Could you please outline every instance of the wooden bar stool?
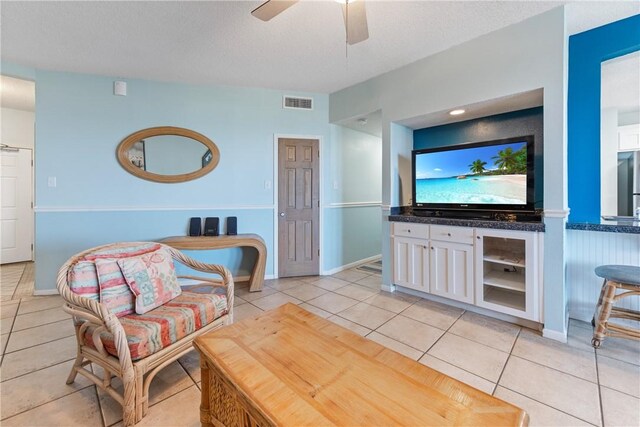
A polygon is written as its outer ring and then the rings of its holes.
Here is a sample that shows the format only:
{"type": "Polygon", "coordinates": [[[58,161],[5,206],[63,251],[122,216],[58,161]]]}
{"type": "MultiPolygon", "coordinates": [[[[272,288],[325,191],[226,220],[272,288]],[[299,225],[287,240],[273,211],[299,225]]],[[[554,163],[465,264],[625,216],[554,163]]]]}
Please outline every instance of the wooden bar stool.
{"type": "Polygon", "coordinates": [[[627,338],[640,340],[640,329],[636,329],[609,322],[610,317],[640,321],[640,312],[613,306],[620,299],[640,294],[640,267],[624,265],[603,265],[595,269],[596,275],[604,279],[603,285],[592,323],[595,328],[592,342],[593,348],[599,348],[601,343],[607,336],[627,338]],[[616,295],[618,289],[626,291],[616,295]]]}

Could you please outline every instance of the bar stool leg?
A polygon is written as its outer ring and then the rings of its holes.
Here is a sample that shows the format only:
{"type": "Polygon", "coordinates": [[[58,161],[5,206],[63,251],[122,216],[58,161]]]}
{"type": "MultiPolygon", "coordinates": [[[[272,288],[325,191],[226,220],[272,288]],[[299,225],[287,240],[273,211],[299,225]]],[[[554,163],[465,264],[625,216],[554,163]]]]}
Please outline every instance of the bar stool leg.
{"type": "Polygon", "coordinates": [[[601,296],[602,302],[601,308],[598,306],[594,317],[596,317],[596,327],[592,341],[592,346],[595,348],[599,348],[602,340],[604,339],[606,335],[607,325],[613,305],[616,292],[616,286],[613,282],[606,280],[603,286],[603,291],[601,296]]]}
{"type": "Polygon", "coordinates": [[[598,315],[599,310],[602,303],[603,298],[605,290],[605,286],[607,281],[605,278],[603,281],[603,286],[602,284],[601,290],[594,315],[591,322],[593,328],[594,327],[596,326],[596,319],[598,315]]]}

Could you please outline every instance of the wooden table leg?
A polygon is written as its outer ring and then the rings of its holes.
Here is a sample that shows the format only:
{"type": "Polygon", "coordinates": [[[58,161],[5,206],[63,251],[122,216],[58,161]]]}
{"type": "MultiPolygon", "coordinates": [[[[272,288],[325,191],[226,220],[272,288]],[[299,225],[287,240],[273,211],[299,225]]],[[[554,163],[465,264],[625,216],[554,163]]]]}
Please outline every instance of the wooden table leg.
{"type": "Polygon", "coordinates": [[[257,256],[255,264],[252,272],[250,277],[249,286],[250,284],[249,291],[254,292],[261,291],[263,286],[265,273],[266,269],[266,261],[267,253],[266,246],[263,241],[257,241],[256,239],[254,246],[257,251],[257,256]]]}
{"type": "Polygon", "coordinates": [[[211,420],[210,406],[209,395],[210,391],[209,382],[209,369],[206,362],[203,357],[201,353],[200,355],[201,381],[201,395],[200,416],[200,420],[202,427],[213,427],[211,420]]]}

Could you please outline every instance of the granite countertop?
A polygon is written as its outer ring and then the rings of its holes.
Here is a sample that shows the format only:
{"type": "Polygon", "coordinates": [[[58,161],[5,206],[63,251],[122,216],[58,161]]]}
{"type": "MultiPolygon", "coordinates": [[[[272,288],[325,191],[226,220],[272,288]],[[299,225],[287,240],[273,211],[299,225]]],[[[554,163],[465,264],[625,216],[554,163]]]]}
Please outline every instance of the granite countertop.
{"type": "Polygon", "coordinates": [[[595,231],[619,233],[623,233],[640,234],[640,221],[635,221],[629,220],[621,221],[601,220],[600,223],[567,223],[566,228],[570,230],[576,230],[595,231]]]}
{"type": "Polygon", "coordinates": [[[429,224],[468,227],[499,229],[507,230],[545,232],[545,227],[544,223],[538,222],[518,222],[498,221],[467,219],[463,219],[427,217],[416,216],[411,214],[397,214],[389,216],[389,222],[405,222],[429,224]]]}

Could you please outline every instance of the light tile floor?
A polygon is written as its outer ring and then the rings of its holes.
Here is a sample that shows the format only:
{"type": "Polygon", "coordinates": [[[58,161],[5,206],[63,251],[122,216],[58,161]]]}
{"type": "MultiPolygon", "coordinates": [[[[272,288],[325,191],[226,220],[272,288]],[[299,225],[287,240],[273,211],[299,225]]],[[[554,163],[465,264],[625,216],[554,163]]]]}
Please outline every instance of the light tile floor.
{"type": "MultiPolygon", "coordinates": [[[[574,320],[570,321],[569,342],[564,344],[542,338],[538,332],[459,309],[399,293],[393,294],[380,291],[381,277],[352,268],[330,277],[287,278],[266,281],[264,291],[249,294],[246,284],[237,284],[235,315],[236,321],[288,302],[292,302],[437,370],[523,408],[529,413],[531,426],[640,426],[640,342],[608,338],[597,352],[590,345],[591,325],[574,320]]],[[[2,266],[2,300],[0,304],[2,356],[0,372],[0,423],[7,426],[60,425],[121,426],[121,408],[113,399],[79,376],[74,384],[66,386],[65,381],[75,354],[74,332],[70,321],[62,310],[60,297],[26,297],[23,290],[33,286],[32,264],[2,266]]],[[[197,354],[193,352],[163,370],[152,382],[149,413],[139,426],[199,426],[200,375],[197,354]]]]}

